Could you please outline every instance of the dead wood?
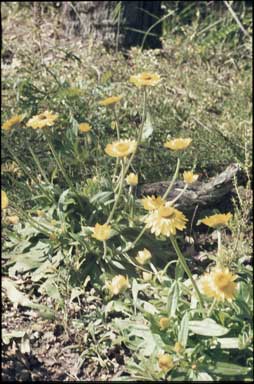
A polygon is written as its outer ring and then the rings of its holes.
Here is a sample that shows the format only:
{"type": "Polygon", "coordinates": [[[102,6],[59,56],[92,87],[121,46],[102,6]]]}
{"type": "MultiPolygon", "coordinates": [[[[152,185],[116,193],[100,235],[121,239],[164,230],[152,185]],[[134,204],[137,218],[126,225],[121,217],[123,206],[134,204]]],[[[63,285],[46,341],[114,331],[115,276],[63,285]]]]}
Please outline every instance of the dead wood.
{"type": "MultiPolygon", "coordinates": [[[[235,187],[234,179],[239,183],[242,184],[244,177],[244,172],[238,164],[231,164],[221,173],[206,182],[202,182],[198,181],[189,186],[174,206],[189,215],[198,208],[204,209],[205,208],[216,207],[223,200],[230,200],[230,196],[234,193],[235,187]]],[[[163,181],[150,184],[137,185],[136,196],[139,198],[143,196],[163,196],[167,189],[171,181],[163,181]]],[[[183,181],[176,181],[173,186],[172,189],[167,198],[168,201],[173,200],[183,189],[185,185],[183,181]]]]}

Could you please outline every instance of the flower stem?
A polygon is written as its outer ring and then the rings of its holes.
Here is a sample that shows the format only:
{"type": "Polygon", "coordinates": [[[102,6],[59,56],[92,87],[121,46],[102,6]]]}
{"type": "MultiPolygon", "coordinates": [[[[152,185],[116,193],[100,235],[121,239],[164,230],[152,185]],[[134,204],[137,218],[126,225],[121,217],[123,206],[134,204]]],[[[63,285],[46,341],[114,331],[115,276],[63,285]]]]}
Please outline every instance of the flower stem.
{"type": "Polygon", "coordinates": [[[47,131],[45,129],[45,136],[48,143],[50,149],[52,153],[57,165],[61,172],[65,180],[69,187],[75,194],[77,198],[78,203],[81,209],[83,208],[82,205],[82,203],[74,185],[69,177],[65,171],[63,166],[54,148],[50,137],[47,131]]]}
{"type": "Polygon", "coordinates": [[[122,160],[121,166],[122,164],[121,174],[120,183],[117,195],[115,199],[115,201],[110,214],[106,222],[108,224],[111,220],[113,216],[115,211],[121,195],[124,183],[124,165],[122,160]]]}
{"type": "Polygon", "coordinates": [[[221,232],[218,228],[217,230],[217,234],[218,242],[218,247],[217,254],[219,255],[221,248],[221,232]]]}
{"type": "Polygon", "coordinates": [[[36,155],[32,149],[30,145],[28,145],[28,149],[30,152],[33,158],[33,159],[42,175],[45,181],[49,184],[51,184],[48,178],[47,177],[45,172],[42,167],[38,157],[36,155]]]}
{"type": "Polygon", "coordinates": [[[211,315],[217,301],[217,300],[215,297],[211,305],[211,306],[208,311],[207,316],[207,317],[211,317],[209,316],[211,315]]]}
{"type": "Polygon", "coordinates": [[[171,235],[170,238],[172,244],[175,250],[179,260],[183,268],[187,275],[190,279],[192,283],[193,287],[197,294],[200,302],[201,307],[204,309],[204,304],[202,296],[199,290],[190,270],[180,249],[179,248],[175,237],[171,235]]]}
{"type": "MultiPolygon", "coordinates": [[[[32,173],[27,170],[26,166],[23,165],[22,161],[19,160],[19,159],[14,152],[6,140],[5,144],[8,150],[12,156],[15,161],[19,166],[27,177],[33,181],[35,185],[37,185],[39,189],[40,189],[43,194],[45,194],[45,190],[44,190],[36,179],[32,174],[32,173]]],[[[52,197],[51,197],[46,194],[47,199],[51,202],[52,202],[52,197]]]]}
{"type": "Polygon", "coordinates": [[[163,196],[163,200],[167,200],[166,199],[172,188],[178,175],[180,166],[180,158],[177,159],[177,164],[175,172],[170,184],[163,196]]]}
{"type": "Polygon", "coordinates": [[[144,96],[143,109],[141,126],[138,134],[137,141],[136,149],[133,152],[128,162],[125,170],[124,177],[126,176],[133,159],[137,151],[139,145],[142,139],[142,137],[144,126],[146,120],[147,108],[147,93],[145,87],[144,89],[144,96]]]}

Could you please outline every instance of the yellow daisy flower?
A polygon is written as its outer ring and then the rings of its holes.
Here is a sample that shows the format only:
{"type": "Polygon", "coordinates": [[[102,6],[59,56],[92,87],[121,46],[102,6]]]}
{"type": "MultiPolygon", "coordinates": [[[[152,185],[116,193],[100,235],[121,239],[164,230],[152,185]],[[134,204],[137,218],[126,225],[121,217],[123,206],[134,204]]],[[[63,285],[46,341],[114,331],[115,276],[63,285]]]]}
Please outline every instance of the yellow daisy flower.
{"type": "Polygon", "coordinates": [[[169,328],[170,324],[170,318],[168,317],[161,317],[159,320],[159,325],[161,330],[165,330],[169,328]]]}
{"type": "Polygon", "coordinates": [[[137,145],[136,141],[132,140],[119,140],[121,141],[116,141],[106,146],[105,151],[109,156],[114,157],[125,157],[129,155],[135,151],[137,146],[137,145]]]}
{"type": "Polygon", "coordinates": [[[147,225],[148,228],[151,228],[151,233],[155,233],[156,236],[163,235],[168,237],[176,234],[176,230],[183,230],[186,226],[187,219],[182,212],[172,207],[169,202],[162,206],[145,216],[144,221],[147,225]]]}
{"type": "Polygon", "coordinates": [[[131,173],[126,177],[126,181],[128,185],[135,186],[138,184],[138,175],[134,174],[135,173],[131,173]]]}
{"type": "Polygon", "coordinates": [[[159,75],[155,73],[144,72],[137,75],[134,75],[130,77],[129,81],[138,87],[145,86],[153,86],[157,85],[160,81],[160,77],[159,75]]]}
{"type": "Polygon", "coordinates": [[[79,126],[79,131],[82,132],[89,132],[91,130],[91,126],[87,123],[80,123],[79,126]]]}
{"type": "Polygon", "coordinates": [[[9,203],[7,195],[5,191],[1,190],[1,209],[5,209],[7,208],[9,203]]]}
{"type": "Polygon", "coordinates": [[[105,223],[106,224],[101,225],[97,223],[93,229],[93,232],[92,237],[100,241],[104,241],[108,239],[110,236],[110,234],[111,226],[105,223]]]}
{"type": "Polygon", "coordinates": [[[234,282],[238,276],[231,273],[228,268],[223,269],[216,267],[210,272],[201,277],[199,281],[199,285],[201,292],[209,297],[212,297],[222,301],[226,299],[230,301],[235,297],[236,293],[237,285],[238,284],[234,282]]]}
{"type": "Polygon", "coordinates": [[[152,210],[158,209],[160,206],[164,205],[165,201],[159,196],[160,197],[151,196],[147,196],[149,197],[146,197],[141,200],[141,204],[143,205],[144,209],[149,211],[152,210]]]}
{"type": "Polygon", "coordinates": [[[106,98],[100,101],[99,104],[99,105],[104,106],[110,106],[115,104],[121,100],[123,96],[113,96],[106,98]]]}
{"type": "Polygon", "coordinates": [[[107,289],[110,291],[111,295],[117,295],[121,293],[127,289],[128,287],[129,289],[129,284],[128,277],[126,277],[122,275],[118,275],[114,277],[111,282],[107,282],[106,285],[107,289]]]}
{"type": "Polygon", "coordinates": [[[139,264],[144,265],[152,258],[152,256],[150,252],[150,251],[145,248],[144,249],[143,251],[139,251],[135,259],[136,259],[139,264]]]}
{"type": "Polygon", "coordinates": [[[223,226],[228,225],[228,221],[232,218],[232,214],[230,213],[226,213],[228,214],[216,214],[205,218],[201,220],[199,220],[198,224],[202,223],[210,227],[215,228],[221,226],[223,226]]]}
{"type": "Polygon", "coordinates": [[[58,117],[58,115],[53,113],[49,111],[46,111],[38,115],[32,117],[27,123],[27,127],[30,127],[34,129],[38,129],[43,128],[54,125],[55,121],[58,117]]]}
{"type": "Polygon", "coordinates": [[[14,126],[18,124],[24,119],[25,115],[23,114],[21,115],[16,115],[11,118],[5,122],[4,123],[2,126],[2,129],[7,131],[11,130],[14,126]]]}
{"type": "Polygon", "coordinates": [[[197,181],[197,180],[199,176],[198,174],[193,174],[193,172],[191,171],[185,171],[183,174],[183,178],[185,183],[187,184],[191,184],[197,181]]]}
{"type": "Polygon", "coordinates": [[[158,355],[158,361],[159,367],[162,371],[167,372],[173,368],[174,367],[173,358],[168,354],[158,355]]]}
{"type": "Polygon", "coordinates": [[[190,138],[185,138],[187,139],[181,138],[176,138],[178,139],[174,139],[167,141],[168,142],[164,143],[164,147],[175,151],[186,149],[190,144],[192,141],[192,139],[190,138]]]}

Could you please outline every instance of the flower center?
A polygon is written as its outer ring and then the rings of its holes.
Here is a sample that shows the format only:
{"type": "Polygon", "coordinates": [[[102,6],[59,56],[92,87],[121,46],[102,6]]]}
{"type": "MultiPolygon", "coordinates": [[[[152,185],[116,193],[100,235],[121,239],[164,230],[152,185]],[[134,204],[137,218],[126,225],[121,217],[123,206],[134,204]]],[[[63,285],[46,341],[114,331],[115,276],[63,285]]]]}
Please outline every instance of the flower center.
{"type": "Polygon", "coordinates": [[[119,143],[117,146],[117,150],[121,152],[123,152],[127,150],[128,150],[129,147],[128,144],[124,143],[119,143]]]}
{"type": "Polygon", "coordinates": [[[168,218],[173,218],[175,215],[174,209],[171,207],[162,207],[160,208],[159,209],[159,214],[161,217],[168,218]]]}

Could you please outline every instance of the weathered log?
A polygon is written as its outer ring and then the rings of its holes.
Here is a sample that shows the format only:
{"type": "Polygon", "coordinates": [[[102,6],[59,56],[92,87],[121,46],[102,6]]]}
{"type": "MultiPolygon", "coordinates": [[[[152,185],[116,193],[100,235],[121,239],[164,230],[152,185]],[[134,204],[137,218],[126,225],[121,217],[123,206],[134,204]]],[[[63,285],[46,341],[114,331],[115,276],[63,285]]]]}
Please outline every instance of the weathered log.
{"type": "MultiPolygon", "coordinates": [[[[218,206],[223,200],[225,201],[230,199],[230,194],[234,193],[234,180],[236,179],[241,184],[244,178],[244,172],[238,164],[231,164],[220,174],[212,178],[207,182],[203,182],[197,181],[189,186],[179,199],[176,201],[175,206],[176,207],[188,215],[191,215],[197,208],[204,209],[218,206]]],[[[143,196],[163,196],[171,182],[163,181],[150,184],[137,185],[136,196],[139,198],[143,196]]],[[[172,189],[167,198],[168,201],[173,200],[183,189],[185,185],[183,181],[176,181],[173,186],[172,189]]]]}

